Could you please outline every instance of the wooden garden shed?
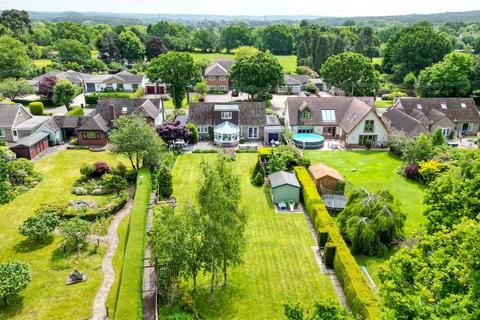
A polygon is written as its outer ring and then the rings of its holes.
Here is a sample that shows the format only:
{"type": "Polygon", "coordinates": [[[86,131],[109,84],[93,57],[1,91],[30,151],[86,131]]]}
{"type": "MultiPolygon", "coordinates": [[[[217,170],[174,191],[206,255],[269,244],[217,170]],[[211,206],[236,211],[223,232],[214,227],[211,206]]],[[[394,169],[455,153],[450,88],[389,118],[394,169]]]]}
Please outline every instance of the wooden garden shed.
{"type": "Polygon", "coordinates": [[[269,175],[269,179],[271,186],[271,194],[273,203],[277,204],[282,202],[287,203],[292,202],[299,203],[300,197],[300,193],[301,187],[295,175],[295,174],[283,171],[280,171],[269,175]]]}
{"type": "Polygon", "coordinates": [[[309,172],[311,176],[314,181],[318,191],[322,193],[321,189],[332,190],[336,190],[337,184],[343,180],[343,178],[339,172],[335,169],[320,163],[309,166],[309,172]]]}

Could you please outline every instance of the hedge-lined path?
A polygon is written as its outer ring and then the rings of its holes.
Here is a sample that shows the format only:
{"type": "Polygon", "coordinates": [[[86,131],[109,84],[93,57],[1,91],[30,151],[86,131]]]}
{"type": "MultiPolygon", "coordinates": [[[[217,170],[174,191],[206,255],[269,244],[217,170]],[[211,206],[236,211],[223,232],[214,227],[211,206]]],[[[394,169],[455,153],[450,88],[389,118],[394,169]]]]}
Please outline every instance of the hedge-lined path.
{"type": "Polygon", "coordinates": [[[114,217],[108,229],[107,235],[102,237],[94,236],[89,236],[89,241],[98,241],[108,243],[108,248],[102,262],[102,270],[104,274],[103,282],[95,297],[93,305],[93,311],[92,320],[103,320],[107,318],[106,301],[112,286],[115,280],[115,270],[113,266],[112,260],[117,250],[119,243],[119,237],[117,231],[118,226],[123,219],[129,214],[132,208],[133,198],[133,193],[130,192],[129,197],[125,205],[114,217]]]}
{"type": "MultiPolygon", "coordinates": [[[[348,306],[344,292],[334,270],[327,268],[324,262],[323,257],[322,250],[317,246],[312,246],[311,248],[316,260],[322,274],[328,274],[332,280],[333,286],[339,299],[344,306],[348,308],[348,306]]],[[[304,212],[309,228],[316,243],[318,244],[318,235],[308,213],[304,212]]]]}

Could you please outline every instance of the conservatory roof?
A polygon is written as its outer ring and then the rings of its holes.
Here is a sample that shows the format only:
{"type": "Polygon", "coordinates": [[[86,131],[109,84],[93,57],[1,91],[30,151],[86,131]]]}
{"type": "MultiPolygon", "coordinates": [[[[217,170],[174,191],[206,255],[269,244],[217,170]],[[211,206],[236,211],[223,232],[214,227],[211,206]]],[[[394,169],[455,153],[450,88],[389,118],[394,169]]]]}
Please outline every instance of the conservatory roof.
{"type": "Polygon", "coordinates": [[[238,126],[228,121],[225,121],[218,125],[214,128],[214,133],[217,134],[238,134],[239,132],[240,131],[238,126]]]}

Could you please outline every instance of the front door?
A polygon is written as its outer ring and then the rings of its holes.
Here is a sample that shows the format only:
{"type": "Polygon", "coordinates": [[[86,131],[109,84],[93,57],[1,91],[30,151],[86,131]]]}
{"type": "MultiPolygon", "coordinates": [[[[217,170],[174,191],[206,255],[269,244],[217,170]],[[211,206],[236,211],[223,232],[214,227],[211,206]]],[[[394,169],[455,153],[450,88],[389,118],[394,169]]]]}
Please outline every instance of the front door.
{"type": "Polygon", "coordinates": [[[271,143],[272,141],[277,142],[279,141],[279,134],[277,133],[269,133],[268,136],[268,141],[266,142],[271,143]]]}
{"type": "Polygon", "coordinates": [[[16,129],[12,129],[12,133],[13,141],[16,142],[18,141],[18,131],[16,129]]]}

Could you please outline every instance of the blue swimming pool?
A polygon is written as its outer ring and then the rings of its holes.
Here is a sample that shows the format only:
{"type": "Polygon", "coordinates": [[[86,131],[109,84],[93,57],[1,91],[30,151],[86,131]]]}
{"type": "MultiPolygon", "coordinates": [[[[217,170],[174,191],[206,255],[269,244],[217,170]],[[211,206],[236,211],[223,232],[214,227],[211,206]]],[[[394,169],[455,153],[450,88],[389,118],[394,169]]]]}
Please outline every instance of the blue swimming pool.
{"type": "Polygon", "coordinates": [[[297,147],[303,149],[318,149],[323,148],[325,139],[324,136],[318,134],[310,133],[301,133],[293,136],[293,140],[297,147]]]}

